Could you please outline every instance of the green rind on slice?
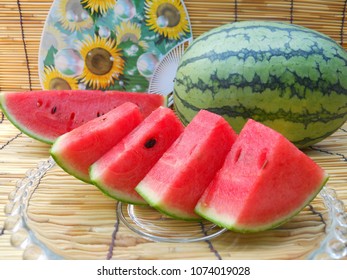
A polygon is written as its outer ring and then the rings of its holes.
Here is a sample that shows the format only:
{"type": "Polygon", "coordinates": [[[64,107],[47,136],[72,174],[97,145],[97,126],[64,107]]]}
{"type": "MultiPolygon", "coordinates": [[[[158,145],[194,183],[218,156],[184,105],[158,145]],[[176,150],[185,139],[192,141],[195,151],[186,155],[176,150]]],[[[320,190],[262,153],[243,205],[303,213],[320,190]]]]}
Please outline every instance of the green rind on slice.
{"type": "Polygon", "coordinates": [[[148,173],[165,152],[175,141],[183,131],[184,127],[171,109],[163,107],[159,107],[146,118],[131,132],[126,136],[103,156],[94,162],[89,170],[92,180],[102,189],[117,199],[125,201],[129,203],[146,203],[143,199],[134,189],[139,183],[148,173]]]}
{"type": "Polygon", "coordinates": [[[160,106],[167,106],[167,98],[158,94],[150,94],[134,92],[106,91],[94,90],[41,90],[37,91],[15,92],[2,92],[0,95],[0,105],[7,119],[18,129],[30,137],[42,142],[49,144],[53,144],[58,137],[75,128],[110,111],[125,102],[130,102],[139,106],[142,113],[145,117],[152,111],[160,106]]]}
{"type": "Polygon", "coordinates": [[[50,153],[55,162],[66,172],[76,178],[86,183],[90,184],[91,182],[89,178],[83,175],[85,174],[78,172],[77,172],[76,168],[73,167],[68,165],[67,164],[65,161],[62,161],[56,149],[59,149],[59,144],[63,136],[62,136],[57,139],[52,147],[51,146],[50,153]]]}
{"type": "Polygon", "coordinates": [[[13,118],[5,104],[4,93],[0,93],[0,108],[6,117],[17,129],[25,134],[30,137],[34,139],[50,145],[53,144],[54,140],[42,137],[37,135],[33,133],[25,127],[19,124],[15,118],[13,118]]]}
{"type": "Polygon", "coordinates": [[[326,184],[329,178],[330,177],[326,174],[322,183],[317,189],[301,206],[294,210],[287,216],[283,217],[280,219],[271,223],[267,224],[257,227],[251,227],[247,228],[243,226],[238,226],[237,221],[230,222],[230,218],[224,217],[217,213],[211,208],[209,209],[202,207],[200,203],[196,206],[195,211],[196,213],[205,219],[210,221],[220,227],[225,228],[232,231],[243,233],[254,233],[275,228],[287,222],[296,215],[314,199],[319,193],[326,184]]]}
{"type": "Polygon", "coordinates": [[[94,169],[94,166],[92,165],[89,171],[91,182],[94,185],[103,193],[107,196],[109,197],[125,203],[137,205],[147,205],[146,201],[142,201],[130,199],[129,195],[122,193],[110,188],[107,188],[100,180],[97,176],[95,176],[96,173],[94,169]]]}
{"type": "Polygon", "coordinates": [[[135,189],[148,203],[150,206],[162,213],[166,215],[175,219],[178,219],[188,221],[199,221],[203,220],[201,216],[195,217],[188,217],[186,213],[182,212],[177,209],[173,208],[169,209],[167,206],[167,204],[164,208],[159,202],[158,204],[159,198],[158,194],[154,193],[148,188],[144,182],[140,182],[138,186],[135,189]]]}

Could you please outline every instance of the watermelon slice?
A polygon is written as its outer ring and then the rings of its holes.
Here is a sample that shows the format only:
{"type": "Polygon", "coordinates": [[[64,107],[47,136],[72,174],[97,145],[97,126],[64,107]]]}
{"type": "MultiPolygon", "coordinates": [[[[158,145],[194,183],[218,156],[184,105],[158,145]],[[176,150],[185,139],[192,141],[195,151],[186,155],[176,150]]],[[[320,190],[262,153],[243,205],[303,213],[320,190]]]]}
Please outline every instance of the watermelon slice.
{"type": "Polygon", "coordinates": [[[134,189],[141,180],[162,155],[167,150],[183,131],[184,127],[171,109],[160,107],[154,111],[133,131],[124,138],[114,147],[90,167],[90,176],[94,184],[100,188],[105,193],[117,199],[128,203],[137,204],[147,204],[143,199],[134,189]]]}
{"type": "Polygon", "coordinates": [[[216,224],[229,229],[242,232],[257,232],[279,226],[297,213],[314,198],[329,178],[322,169],[311,159],[291,143],[283,136],[277,132],[253,120],[249,120],[245,125],[227,157],[223,166],[202,196],[196,207],[196,212],[200,215],[216,224]]]}
{"type": "Polygon", "coordinates": [[[126,102],[105,114],[88,122],[57,138],[56,142],[51,146],[51,154],[57,163],[68,173],[86,182],[91,183],[89,176],[89,167],[97,160],[120,141],[124,137],[140,124],[143,118],[137,105],[129,102],[126,102]]]}
{"type": "Polygon", "coordinates": [[[86,90],[49,90],[45,91],[12,92],[0,94],[0,100],[1,106],[8,119],[18,128],[29,136],[41,141],[51,144],[55,141],[57,137],[105,113],[126,102],[132,102],[139,106],[144,116],[148,116],[151,112],[160,106],[165,106],[166,98],[157,94],[150,94],[129,92],[86,90]]]}
{"type": "Polygon", "coordinates": [[[176,218],[188,220],[200,220],[201,218],[194,213],[194,209],[200,197],[215,175],[222,165],[226,156],[237,136],[227,122],[220,116],[201,109],[182,134],[168,150],[164,154],[138,185],[135,189],[151,206],[168,215],[176,218]]]}

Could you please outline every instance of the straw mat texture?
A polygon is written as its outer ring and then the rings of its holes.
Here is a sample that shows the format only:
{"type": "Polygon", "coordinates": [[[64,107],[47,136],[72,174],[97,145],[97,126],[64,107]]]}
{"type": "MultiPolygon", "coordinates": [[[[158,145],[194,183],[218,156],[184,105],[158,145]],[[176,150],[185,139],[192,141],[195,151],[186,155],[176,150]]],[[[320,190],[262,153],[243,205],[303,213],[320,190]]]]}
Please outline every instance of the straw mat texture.
{"type": "MultiPolygon", "coordinates": [[[[39,239],[58,254],[68,259],[255,259],[296,259],[307,258],[310,252],[318,247],[323,237],[327,219],[325,206],[319,196],[298,215],[289,222],[277,229],[254,235],[244,235],[228,232],[210,241],[184,244],[168,243],[156,243],[142,238],[132,232],[120,223],[116,215],[116,202],[106,197],[94,187],[80,182],[65,173],[59,167],[53,167],[44,177],[33,195],[28,214],[31,220],[30,225],[39,239]]],[[[185,0],[195,37],[212,28],[228,22],[255,19],[279,20],[303,25],[325,33],[347,48],[346,1],[321,1],[317,0],[277,1],[264,0],[254,1],[217,1],[185,0]]],[[[3,0],[0,4],[0,91],[36,90],[41,88],[38,75],[38,50],[42,29],[52,1],[46,0],[3,0]]],[[[6,229],[6,207],[9,196],[13,195],[17,180],[23,178],[27,170],[35,168],[38,162],[47,160],[49,156],[49,146],[32,139],[20,133],[0,112],[0,259],[19,259],[31,257],[23,255],[23,249],[12,247],[10,231],[6,229]]],[[[347,124],[327,139],[305,151],[330,174],[329,187],[335,189],[339,198],[347,205],[347,124]]]]}

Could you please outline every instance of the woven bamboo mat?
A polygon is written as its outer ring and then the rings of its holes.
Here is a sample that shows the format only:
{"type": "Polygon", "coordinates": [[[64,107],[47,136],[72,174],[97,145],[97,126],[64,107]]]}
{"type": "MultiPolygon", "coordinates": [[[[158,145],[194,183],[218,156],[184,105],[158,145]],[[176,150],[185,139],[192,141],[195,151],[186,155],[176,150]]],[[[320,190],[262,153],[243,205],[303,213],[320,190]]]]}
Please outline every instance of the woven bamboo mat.
{"type": "MultiPolygon", "coordinates": [[[[157,243],[143,239],[118,222],[116,214],[116,202],[104,196],[94,187],[82,183],[55,167],[46,174],[33,196],[29,209],[30,225],[41,241],[58,254],[69,259],[255,259],[296,259],[307,258],[310,252],[318,246],[324,236],[326,213],[322,200],[319,196],[298,215],[289,222],[278,229],[258,234],[244,235],[228,232],[210,241],[183,244],[169,243],[157,243]]],[[[254,19],[280,20],[300,24],[324,32],[346,48],[347,40],[346,1],[293,0],[275,1],[266,0],[252,1],[230,1],[185,0],[195,37],[212,28],[231,21],[254,19]]],[[[16,91],[40,89],[38,73],[38,48],[43,25],[53,0],[5,0],[0,2],[0,91],[16,91]]],[[[6,215],[3,210],[18,180],[24,177],[27,170],[36,167],[37,163],[47,159],[49,147],[22,134],[0,113],[0,259],[23,259],[23,250],[11,246],[11,232],[5,229],[6,215]]],[[[347,124],[324,141],[305,151],[330,174],[329,187],[335,189],[339,198],[347,205],[347,124]]]]}

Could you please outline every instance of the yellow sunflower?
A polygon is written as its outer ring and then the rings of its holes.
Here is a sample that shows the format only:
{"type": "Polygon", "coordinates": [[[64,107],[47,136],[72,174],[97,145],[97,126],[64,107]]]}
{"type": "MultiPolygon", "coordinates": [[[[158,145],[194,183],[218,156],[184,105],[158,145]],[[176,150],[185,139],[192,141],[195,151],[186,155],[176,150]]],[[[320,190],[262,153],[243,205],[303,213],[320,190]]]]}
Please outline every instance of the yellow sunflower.
{"type": "Polygon", "coordinates": [[[148,48],[148,44],[144,41],[140,41],[141,35],[141,28],[138,24],[130,22],[131,21],[122,21],[121,24],[116,27],[116,34],[118,42],[125,42],[129,40],[137,44],[143,48],[146,49],[148,48]]]}
{"type": "Polygon", "coordinates": [[[55,67],[51,66],[46,66],[44,70],[42,82],[43,86],[44,89],[49,90],[70,90],[70,89],[74,90],[78,89],[78,83],[77,79],[72,77],[68,77],[60,73],[55,67]]]}
{"type": "Polygon", "coordinates": [[[78,31],[92,27],[93,23],[92,19],[88,13],[82,6],[79,0],[61,0],[59,3],[58,14],[59,20],[63,28],[70,31],[78,31]]]}
{"type": "Polygon", "coordinates": [[[115,5],[116,1],[117,0],[81,0],[81,3],[85,8],[90,10],[92,14],[96,13],[105,14],[107,10],[115,5]]]}
{"type": "Polygon", "coordinates": [[[186,16],[184,8],[180,0],[146,0],[145,4],[146,16],[146,22],[150,29],[155,31],[157,33],[170,39],[179,39],[182,34],[189,31],[189,23],[186,16]]]}
{"type": "Polygon", "coordinates": [[[117,80],[119,79],[119,75],[123,74],[124,65],[124,61],[121,56],[120,51],[117,47],[116,41],[111,39],[103,38],[96,36],[95,38],[89,37],[82,43],[80,49],[80,53],[84,60],[84,68],[82,73],[80,77],[82,81],[94,89],[98,89],[100,88],[104,89],[113,84],[115,79],[117,80]]]}

